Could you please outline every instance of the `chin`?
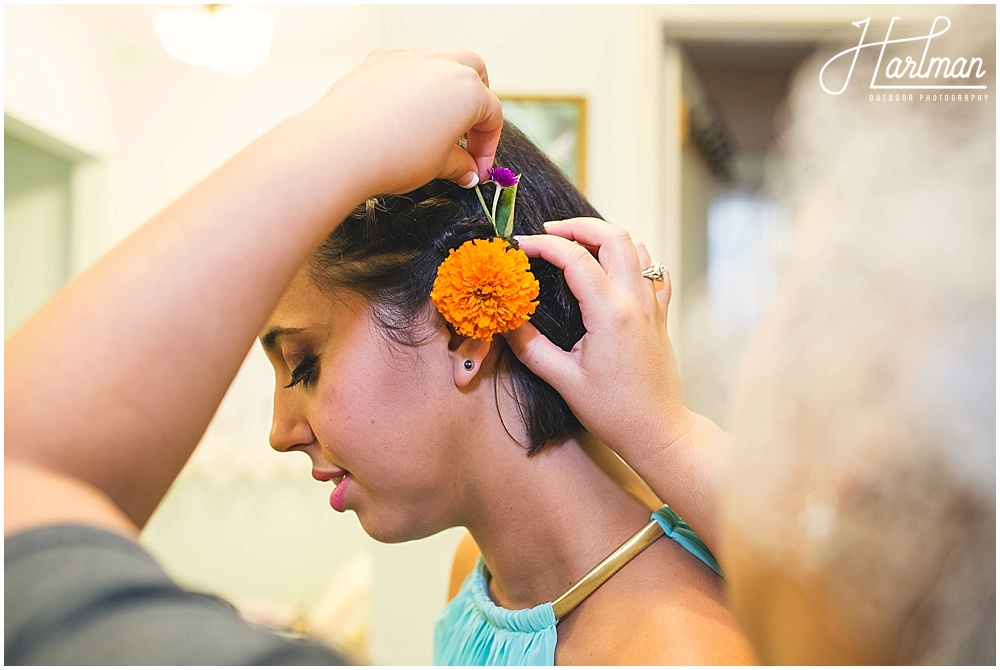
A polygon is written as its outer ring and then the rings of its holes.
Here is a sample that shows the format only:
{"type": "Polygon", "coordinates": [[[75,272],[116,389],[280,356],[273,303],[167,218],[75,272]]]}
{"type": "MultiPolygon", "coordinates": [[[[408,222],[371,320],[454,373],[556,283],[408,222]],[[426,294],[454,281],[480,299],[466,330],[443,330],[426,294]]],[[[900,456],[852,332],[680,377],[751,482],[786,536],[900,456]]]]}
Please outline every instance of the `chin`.
{"type": "Polygon", "coordinates": [[[387,518],[377,515],[362,514],[358,513],[358,518],[367,535],[379,542],[390,544],[400,543],[427,538],[447,528],[447,526],[428,526],[426,522],[420,523],[413,520],[396,517],[387,518]]]}

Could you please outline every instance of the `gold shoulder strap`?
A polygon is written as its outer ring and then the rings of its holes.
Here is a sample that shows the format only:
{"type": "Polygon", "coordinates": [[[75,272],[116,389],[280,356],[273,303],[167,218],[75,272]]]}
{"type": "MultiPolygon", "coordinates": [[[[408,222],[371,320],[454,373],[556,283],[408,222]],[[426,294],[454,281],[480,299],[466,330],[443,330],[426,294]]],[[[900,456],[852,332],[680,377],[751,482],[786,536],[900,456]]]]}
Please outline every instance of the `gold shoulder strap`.
{"type": "Polygon", "coordinates": [[[602,561],[561,596],[554,601],[552,606],[557,621],[563,618],[619,570],[663,534],[663,528],[656,520],[650,522],[602,561]]]}

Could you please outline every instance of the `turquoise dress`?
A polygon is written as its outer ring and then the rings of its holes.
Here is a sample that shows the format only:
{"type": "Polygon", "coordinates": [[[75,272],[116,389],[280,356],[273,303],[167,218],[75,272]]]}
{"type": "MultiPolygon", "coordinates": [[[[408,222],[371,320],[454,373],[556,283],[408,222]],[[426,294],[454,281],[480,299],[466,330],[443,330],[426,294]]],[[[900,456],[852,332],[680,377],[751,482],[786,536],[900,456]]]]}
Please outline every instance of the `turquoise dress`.
{"type": "MultiPolygon", "coordinates": [[[[554,665],[557,638],[556,619],[551,602],[528,609],[508,610],[494,604],[489,595],[485,569],[481,556],[456,596],[444,609],[437,618],[434,635],[434,664],[439,665],[526,665],[549,666],[554,665]]],[[[665,535],[678,543],[721,576],[721,571],[714,557],[694,531],[671,509],[665,505],[650,516],[663,528],[665,535]]]]}

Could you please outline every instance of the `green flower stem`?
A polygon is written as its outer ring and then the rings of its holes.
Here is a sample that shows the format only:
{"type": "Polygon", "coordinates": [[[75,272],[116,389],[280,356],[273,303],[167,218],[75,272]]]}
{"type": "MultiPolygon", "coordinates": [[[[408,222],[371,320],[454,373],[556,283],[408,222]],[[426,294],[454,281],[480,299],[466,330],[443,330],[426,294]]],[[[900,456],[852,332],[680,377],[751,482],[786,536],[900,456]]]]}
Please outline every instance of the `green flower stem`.
{"type": "Polygon", "coordinates": [[[495,223],[494,219],[486,205],[485,200],[478,184],[475,188],[476,193],[483,209],[484,213],[487,217],[490,223],[495,227],[495,223]]]}

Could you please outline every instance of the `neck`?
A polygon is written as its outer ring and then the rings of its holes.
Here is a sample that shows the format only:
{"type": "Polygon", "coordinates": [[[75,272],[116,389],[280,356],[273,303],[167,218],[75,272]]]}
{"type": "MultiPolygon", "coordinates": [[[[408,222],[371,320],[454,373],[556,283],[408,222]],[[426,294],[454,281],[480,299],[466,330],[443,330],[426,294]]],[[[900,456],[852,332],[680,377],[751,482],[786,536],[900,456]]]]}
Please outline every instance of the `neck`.
{"type": "Polygon", "coordinates": [[[496,603],[510,609],[522,609],[554,600],[621,544],[648,522],[651,506],[625,490],[607,470],[607,459],[599,455],[605,448],[587,434],[547,446],[529,459],[521,448],[509,443],[481,453],[492,462],[481,466],[478,471],[482,473],[470,494],[471,503],[466,525],[479,546],[485,563],[492,576],[491,591],[496,603]]]}

